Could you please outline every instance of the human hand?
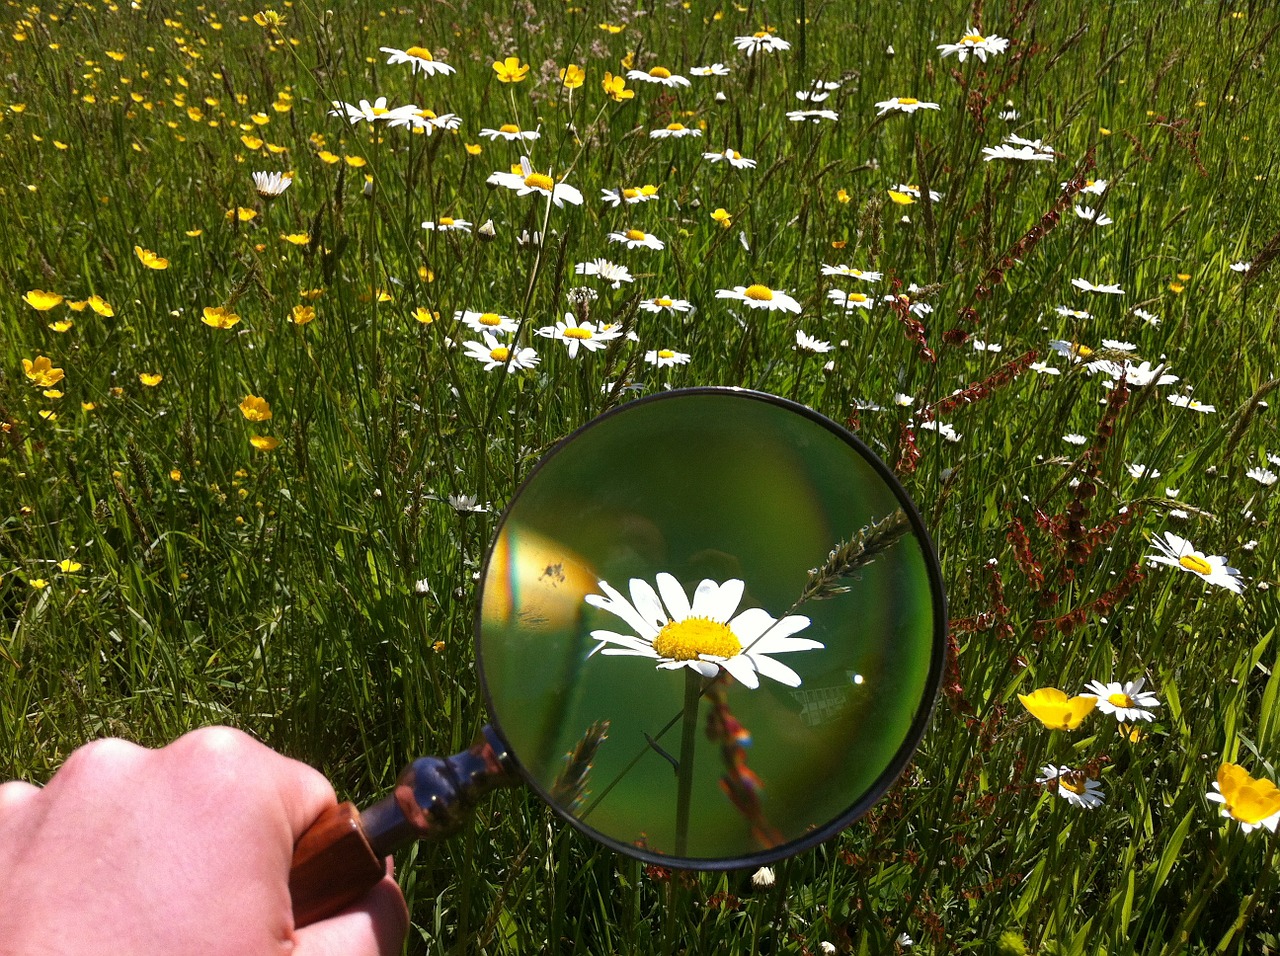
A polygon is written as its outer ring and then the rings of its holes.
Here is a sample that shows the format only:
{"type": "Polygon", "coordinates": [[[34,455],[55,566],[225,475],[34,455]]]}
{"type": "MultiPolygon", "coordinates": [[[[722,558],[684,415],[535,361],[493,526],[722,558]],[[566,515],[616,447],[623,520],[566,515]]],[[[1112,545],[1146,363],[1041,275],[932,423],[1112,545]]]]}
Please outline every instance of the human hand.
{"type": "Polygon", "coordinates": [[[233,956],[292,953],[296,956],[385,956],[400,952],[408,924],[406,904],[390,873],[359,902],[335,916],[300,929],[294,927],[288,883],[294,843],[313,821],[337,802],[331,784],[318,772],[230,728],[203,728],[154,751],[115,739],[94,741],[74,752],[43,789],[19,782],[0,784],[0,956],[27,954],[146,956],[186,953],[233,956]]]}

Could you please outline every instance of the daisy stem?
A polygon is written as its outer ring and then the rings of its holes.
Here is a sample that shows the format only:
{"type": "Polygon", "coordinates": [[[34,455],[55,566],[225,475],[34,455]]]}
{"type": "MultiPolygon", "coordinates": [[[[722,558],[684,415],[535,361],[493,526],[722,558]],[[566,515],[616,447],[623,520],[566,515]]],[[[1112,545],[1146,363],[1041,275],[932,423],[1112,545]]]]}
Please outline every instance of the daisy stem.
{"type": "Polygon", "coordinates": [[[690,668],[686,668],[686,682],[683,712],[682,738],[679,761],[676,816],[675,855],[684,856],[686,852],[693,778],[693,761],[696,738],[699,704],[702,688],[700,676],[690,668]]]}

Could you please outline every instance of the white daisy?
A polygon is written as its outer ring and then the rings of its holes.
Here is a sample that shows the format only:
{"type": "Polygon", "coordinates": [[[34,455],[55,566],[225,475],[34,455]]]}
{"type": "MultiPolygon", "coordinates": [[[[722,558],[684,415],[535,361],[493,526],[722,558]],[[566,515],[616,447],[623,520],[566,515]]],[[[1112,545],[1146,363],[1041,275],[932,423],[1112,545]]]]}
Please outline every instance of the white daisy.
{"type": "Polygon", "coordinates": [[[656,66],[647,71],[635,69],[628,71],[626,78],[639,81],[658,84],[673,88],[692,86],[690,82],[686,77],[676,74],[661,66],[656,66]]]}
{"type": "MultiPolygon", "coordinates": [[[[1079,191],[1081,194],[1098,195],[1103,195],[1108,187],[1110,181],[1104,180],[1096,180],[1088,179],[1084,187],[1079,191]]],[[[1064,189],[1071,184],[1063,182],[1061,185],[1064,189]]]]}
{"type": "Polygon", "coordinates": [[[1054,309],[1060,316],[1075,318],[1085,320],[1092,319],[1093,315],[1087,311],[1072,309],[1062,304],[1054,309]]]}
{"type": "Polygon", "coordinates": [[[688,353],[683,353],[668,349],[646,350],[644,359],[647,363],[660,368],[667,366],[688,364],[691,357],[688,353]]]}
{"type": "Polygon", "coordinates": [[[1270,486],[1275,484],[1277,480],[1277,474],[1267,469],[1259,467],[1255,467],[1246,470],[1246,476],[1256,481],[1265,486],[1270,486]]]}
{"type": "Polygon", "coordinates": [[[485,363],[485,370],[490,371],[504,365],[509,373],[532,367],[538,363],[539,357],[533,348],[513,348],[500,344],[491,332],[483,332],[483,343],[472,341],[463,343],[467,356],[485,363]]]}
{"type": "Polygon", "coordinates": [[[333,101],[329,115],[345,118],[352,124],[364,121],[371,123],[381,120],[385,120],[406,109],[418,109],[413,105],[406,107],[390,108],[386,107],[387,97],[379,97],[372,103],[366,99],[360,100],[359,104],[352,104],[337,100],[333,101]]]}
{"type": "Polygon", "coordinates": [[[1104,338],[1102,341],[1102,348],[1112,350],[1126,352],[1131,352],[1136,349],[1136,345],[1122,340],[1108,339],[1104,338]]]}
{"type": "Polygon", "coordinates": [[[836,111],[823,109],[816,110],[803,110],[789,111],[785,114],[789,120],[793,122],[799,122],[810,121],[814,123],[819,123],[823,120],[836,121],[839,119],[839,115],[836,111]]]}
{"type": "Polygon", "coordinates": [[[510,334],[516,332],[519,323],[507,316],[491,312],[482,313],[468,310],[459,310],[454,313],[454,321],[461,321],[468,327],[478,332],[488,332],[496,334],[510,334]]]}
{"type": "Polygon", "coordinates": [[[517,124],[504,124],[497,129],[489,128],[481,128],[479,135],[490,138],[492,142],[502,138],[508,141],[530,141],[537,140],[541,133],[537,130],[521,130],[517,124]]]}
{"type": "Polygon", "coordinates": [[[646,202],[658,199],[658,187],[648,184],[641,187],[627,187],[620,190],[602,189],[602,198],[615,208],[624,202],[631,204],[646,202]]]}
{"type": "Polygon", "coordinates": [[[590,636],[600,642],[591,654],[601,651],[606,656],[638,656],[656,660],[659,670],[688,667],[705,678],[714,678],[722,668],[746,688],[758,688],[760,674],[793,688],[801,684],[801,676],[769,655],[823,648],[821,642],[790,636],[809,626],[809,618],[794,614],[778,620],[760,607],[737,611],[746,587],[741,579],[730,579],[721,584],[706,578],[696,586],[692,603],[676,577],[664,572],[656,575],[657,592],[645,579],[630,579],[630,600],[603,580],[598,585],[603,593],[586,595],[587,604],[619,617],[634,633],[628,634],[598,628],[590,636]]]}
{"type": "Polygon", "coordinates": [[[998,343],[990,343],[974,338],[971,343],[974,350],[979,352],[984,351],[997,353],[1002,351],[1002,345],[998,343]]]}
{"type": "Polygon", "coordinates": [[[1181,568],[1199,577],[1207,583],[1219,586],[1238,594],[1242,592],[1242,580],[1238,570],[1227,565],[1224,557],[1204,554],[1196,549],[1190,541],[1170,532],[1164,532],[1162,536],[1156,536],[1152,542],[1159,553],[1145,555],[1149,564],[1162,564],[1181,568]]]}
{"type": "Polygon", "coordinates": [[[1104,214],[1099,213],[1089,206],[1078,206],[1073,206],[1073,211],[1078,218],[1093,222],[1096,226],[1103,226],[1112,224],[1113,220],[1104,214]]]}
{"type": "Polygon", "coordinates": [[[950,424],[933,421],[923,421],[919,423],[918,427],[924,430],[931,431],[935,431],[943,438],[951,442],[959,442],[962,437],[950,424]]]}
{"type": "Polygon", "coordinates": [[[1060,370],[1043,362],[1032,362],[1029,367],[1032,371],[1042,374],[1061,375],[1060,370]]]}
{"type": "Polygon", "coordinates": [[[847,292],[837,289],[833,289],[828,291],[828,299],[838,306],[843,308],[847,311],[857,308],[868,310],[872,309],[876,300],[864,294],[855,292],[847,292]]]}
{"type": "Polygon", "coordinates": [[[663,296],[653,298],[642,301],[639,307],[644,310],[653,313],[658,313],[665,309],[670,313],[681,313],[690,311],[693,305],[687,300],[679,299],[663,296]]]}
{"type": "Polygon", "coordinates": [[[414,107],[404,107],[387,117],[387,125],[393,128],[408,127],[425,130],[429,134],[438,129],[447,130],[457,130],[461,124],[461,118],[453,113],[437,114],[431,109],[418,109],[414,107]]]}
{"type": "Polygon", "coordinates": [[[722,152],[707,152],[702,154],[703,158],[714,163],[726,161],[733,167],[739,169],[750,169],[755,168],[757,164],[755,160],[742,157],[740,153],[732,149],[727,149],[722,152]]]}
{"type": "Polygon", "coordinates": [[[1103,683],[1094,679],[1088,684],[1082,696],[1095,696],[1097,700],[1097,709],[1105,714],[1113,714],[1119,723],[1132,723],[1139,720],[1153,721],[1155,716],[1151,709],[1161,706],[1155,694],[1149,691],[1142,691],[1146,678],[1122,684],[1117,682],[1103,683]]]}
{"type": "Polygon", "coordinates": [[[913,396],[900,392],[896,392],[893,397],[893,405],[900,407],[910,407],[914,404],[915,400],[913,396]]]}
{"type": "Polygon", "coordinates": [[[1239,261],[1234,263],[1230,264],[1229,268],[1234,271],[1239,273],[1248,272],[1251,268],[1251,263],[1247,261],[1239,261]]]}
{"type": "Polygon", "coordinates": [[[1126,468],[1129,474],[1135,479],[1151,478],[1152,479],[1161,477],[1162,473],[1158,469],[1139,463],[1127,463],[1126,468]]]}
{"type": "Polygon", "coordinates": [[[682,138],[690,136],[697,137],[701,137],[703,132],[699,129],[687,127],[683,124],[678,122],[669,123],[665,128],[650,130],[649,137],[654,139],[673,138],[682,138]]]}
{"type": "Polygon", "coordinates": [[[1066,766],[1045,765],[1041,771],[1041,775],[1035,779],[1037,783],[1044,784],[1073,805],[1085,809],[1093,809],[1103,804],[1105,800],[1099,780],[1088,777],[1083,771],[1076,771],[1066,766]]]}
{"type": "Polygon", "coordinates": [[[379,51],[391,54],[387,65],[411,64],[411,72],[421,72],[429,76],[438,74],[447,75],[455,72],[455,68],[449,65],[434,59],[428,49],[417,46],[412,46],[404,51],[382,46],[379,51]]]}
{"type": "Polygon", "coordinates": [[[796,333],[796,344],[799,349],[806,351],[820,354],[832,351],[833,347],[830,342],[822,341],[808,335],[797,328],[796,333]]]}
{"type": "Polygon", "coordinates": [[[628,229],[624,231],[608,233],[608,238],[613,241],[625,244],[629,250],[641,246],[654,250],[662,250],[666,245],[655,236],[636,229],[628,229]]]}
{"type": "Polygon", "coordinates": [[[557,207],[562,207],[565,201],[575,205],[582,205],[583,197],[579,190],[563,182],[556,182],[551,175],[534,172],[527,157],[521,157],[520,167],[522,172],[496,172],[490,175],[486,181],[491,184],[504,186],[515,191],[518,196],[529,195],[536,192],[551,198],[557,207]]]}
{"type": "Polygon", "coordinates": [[[921,101],[912,97],[894,97],[888,100],[878,102],[874,105],[880,111],[877,116],[883,116],[894,110],[909,114],[913,113],[921,109],[940,110],[939,104],[921,101]]]}
{"type": "Polygon", "coordinates": [[[983,147],[984,161],[1000,159],[1027,161],[1052,161],[1056,155],[1053,149],[1045,145],[1039,140],[1027,140],[1011,134],[997,147],[983,147]]]}
{"type": "Polygon", "coordinates": [[[790,49],[790,43],[775,36],[766,31],[758,31],[752,35],[735,37],[734,42],[735,47],[749,57],[759,52],[769,53],[783,51],[790,49]]]}
{"type": "MultiPolygon", "coordinates": [[[[889,188],[893,191],[898,192],[910,196],[915,199],[919,200],[922,195],[919,186],[914,184],[897,184],[889,188]]],[[[943,194],[930,189],[929,194],[930,200],[935,203],[940,201],[943,194]]]]}
{"type": "MultiPolygon", "coordinates": [[[[891,303],[906,303],[909,312],[919,317],[923,317],[933,312],[933,307],[926,303],[912,301],[908,295],[904,294],[895,295],[889,294],[884,296],[884,301],[891,303]]],[[[914,283],[910,288],[915,291],[914,283]]]]}
{"type": "Polygon", "coordinates": [[[940,44],[936,47],[944,58],[956,53],[958,61],[964,62],[970,52],[984,64],[988,53],[994,55],[1002,53],[1008,48],[1009,40],[995,35],[985,36],[978,33],[970,26],[959,42],[954,44],[940,44]]]}
{"type": "Polygon", "coordinates": [[[740,300],[751,308],[771,310],[781,310],[798,314],[802,310],[799,302],[784,291],[771,289],[761,284],[754,284],[746,287],[736,286],[732,289],[719,289],[716,293],[716,298],[740,300]]]}
{"type": "Polygon", "coordinates": [[[1167,399],[1170,403],[1178,407],[1187,408],[1205,414],[1216,413],[1216,406],[1202,403],[1195,399],[1189,395],[1170,395],[1167,399]]]}
{"type": "Polygon", "coordinates": [[[622,334],[617,326],[597,326],[589,321],[578,323],[572,313],[565,313],[563,320],[558,320],[555,325],[538,329],[537,334],[564,342],[567,346],[569,359],[575,358],[582,347],[591,352],[606,348],[608,343],[622,334]]]}
{"type": "Polygon", "coordinates": [[[694,67],[689,70],[692,75],[699,76],[721,76],[728,75],[731,71],[729,67],[722,63],[717,62],[710,65],[694,67]]]}
{"type": "Polygon", "coordinates": [[[823,276],[848,276],[868,282],[878,282],[882,277],[882,273],[871,271],[863,271],[844,265],[824,265],[820,268],[823,276]]]}
{"type": "Polygon", "coordinates": [[[1069,433],[1062,436],[1062,440],[1074,446],[1083,446],[1087,441],[1086,436],[1076,433],[1069,433]]]}
{"type": "Polygon", "coordinates": [[[1149,325],[1153,327],[1158,327],[1160,323],[1159,317],[1149,311],[1139,308],[1133,310],[1133,315],[1141,319],[1149,325]]]}
{"type": "Polygon", "coordinates": [[[277,197],[287,190],[292,184],[292,177],[280,172],[254,172],[252,176],[257,193],[264,198],[272,198],[277,197]]]}
{"type": "Polygon", "coordinates": [[[436,221],[423,221],[421,227],[426,230],[444,232],[452,231],[471,232],[472,222],[465,220],[441,215],[436,221]]]}
{"type": "Polygon", "coordinates": [[[575,273],[581,275],[593,275],[611,283],[614,289],[619,289],[622,282],[634,282],[633,277],[625,266],[617,265],[601,257],[587,262],[575,264],[575,273]]]}
{"type": "Polygon", "coordinates": [[[1117,366],[1117,373],[1112,377],[1118,380],[1120,370],[1124,373],[1125,381],[1130,388],[1140,388],[1154,382],[1159,386],[1171,384],[1178,381],[1180,377],[1167,373],[1167,366],[1162,364],[1152,367],[1150,361],[1144,361],[1138,366],[1127,360],[1121,366],[1117,366]]]}
{"type": "Polygon", "coordinates": [[[1121,295],[1125,294],[1118,284],[1114,284],[1096,285],[1082,278],[1075,278],[1070,281],[1074,287],[1083,291],[1098,293],[1121,295]]]}

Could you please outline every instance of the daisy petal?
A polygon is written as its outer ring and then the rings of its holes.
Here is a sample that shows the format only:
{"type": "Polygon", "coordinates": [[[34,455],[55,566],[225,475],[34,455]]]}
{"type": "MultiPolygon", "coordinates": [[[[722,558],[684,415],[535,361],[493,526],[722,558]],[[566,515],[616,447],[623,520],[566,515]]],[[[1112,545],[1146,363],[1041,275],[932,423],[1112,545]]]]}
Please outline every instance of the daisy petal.
{"type": "Polygon", "coordinates": [[[791,687],[801,686],[801,678],[797,673],[784,664],[762,655],[751,654],[747,655],[754,664],[759,673],[765,676],[791,687]]]}
{"type": "Polygon", "coordinates": [[[751,689],[756,689],[759,685],[759,680],[751,660],[745,655],[740,655],[721,661],[720,665],[740,683],[751,689]]]}
{"type": "Polygon", "coordinates": [[[691,610],[689,601],[683,588],[672,574],[663,572],[656,576],[657,586],[671,619],[676,620],[682,620],[690,616],[691,610]]]}

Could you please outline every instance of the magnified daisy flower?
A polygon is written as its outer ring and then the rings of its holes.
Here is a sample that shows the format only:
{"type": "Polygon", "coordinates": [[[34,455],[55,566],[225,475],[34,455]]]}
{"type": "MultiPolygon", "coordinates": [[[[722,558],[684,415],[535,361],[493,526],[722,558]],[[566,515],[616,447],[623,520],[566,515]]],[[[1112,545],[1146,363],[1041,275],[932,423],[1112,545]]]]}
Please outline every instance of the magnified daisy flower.
{"type": "Polygon", "coordinates": [[[690,311],[692,307],[691,303],[687,300],[664,297],[657,297],[640,302],[640,308],[651,313],[658,313],[665,309],[668,313],[681,313],[690,311]]]}
{"type": "Polygon", "coordinates": [[[728,75],[731,71],[729,67],[722,63],[717,62],[707,66],[692,67],[689,71],[692,75],[699,76],[721,76],[728,75]]]}
{"type": "Polygon", "coordinates": [[[702,130],[695,128],[686,127],[683,123],[673,122],[664,128],[660,129],[651,130],[649,134],[650,138],[658,139],[667,138],[682,138],[690,136],[698,137],[702,137],[702,130]]]}
{"type": "Polygon", "coordinates": [[[500,138],[510,141],[532,141],[540,138],[540,132],[536,130],[521,130],[517,124],[504,124],[497,129],[489,128],[482,128],[479,135],[487,137],[494,141],[500,138]]]}
{"type": "Polygon", "coordinates": [[[472,341],[463,343],[466,356],[485,363],[485,371],[505,366],[510,373],[535,366],[540,360],[534,348],[513,348],[500,344],[492,333],[485,331],[483,335],[483,343],[472,341]]]}
{"type": "Polygon", "coordinates": [[[824,109],[818,109],[816,110],[803,110],[789,111],[785,114],[789,120],[793,122],[800,122],[809,121],[815,123],[821,123],[823,120],[838,121],[839,115],[836,111],[824,109]]]}
{"type": "Polygon", "coordinates": [[[292,176],[279,172],[254,172],[252,176],[257,193],[264,198],[272,198],[277,197],[287,190],[292,184],[292,176]]]}
{"type": "Polygon", "coordinates": [[[1275,484],[1277,480],[1277,474],[1267,469],[1259,467],[1252,467],[1245,472],[1246,476],[1268,487],[1275,484]]]}
{"type": "Polygon", "coordinates": [[[734,38],[734,46],[748,56],[752,56],[759,52],[765,52],[769,53],[790,50],[790,42],[780,39],[767,31],[761,30],[749,36],[739,36],[734,38]]]}
{"type": "Polygon", "coordinates": [[[820,642],[791,636],[809,626],[809,618],[794,614],[778,620],[759,607],[737,611],[746,587],[741,579],[730,579],[721,584],[706,578],[695,587],[692,603],[677,578],[665,571],[656,575],[657,590],[644,579],[630,579],[630,600],[603,580],[598,585],[603,594],[589,594],[585,602],[618,617],[635,633],[629,634],[602,629],[592,631],[591,637],[600,642],[591,654],[600,652],[607,656],[638,656],[656,660],[659,670],[688,667],[705,678],[714,678],[722,668],[747,688],[758,688],[760,675],[792,687],[801,685],[801,677],[794,671],[768,655],[823,648],[820,642]]]}
{"type": "Polygon", "coordinates": [[[1125,294],[1122,288],[1117,284],[1096,285],[1082,278],[1075,278],[1071,280],[1071,284],[1078,289],[1088,292],[1121,295],[1125,294]]]}
{"type": "Polygon", "coordinates": [[[940,44],[936,47],[944,58],[956,53],[958,61],[964,62],[970,52],[985,64],[987,54],[997,55],[1003,53],[1008,47],[1010,40],[993,35],[984,37],[970,26],[957,44],[940,44]]]}
{"type": "Polygon", "coordinates": [[[1170,395],[1167,399],[1170,403],[1178,407],[1187,408],[1205,414],[1216,413],[1216,406],[1200,402],[1189,395],[1170,395]]]}
{"type": "Polygon", "coordinates": [[[683,353],[668,349],[646,351],[644,358],[646,362],[659,368],[668,366],[688,364],[691,357],[688,353],[683,353]]]}
{"type": "Polygon", "coordinates": [[[844,265],[828,265],[824,264],[821,269],[822,274],[826,276],[848,276],[868,282],[878,282],[882,277],[882,273],[878,272],[861,270],[844,265]]]}
{"type": "Polygon", "coordinates": [[[628,249],[633,249],[640,246],[655,250],[662,250],[666,245],[655,236],[636,229],[628,229],[624,231],[608,233],[608,238],[613,241],[625,244],[628,249]]]}
{"type": "Polygon", "coordinates": [[[1155,716],[1151,709],[1161,706],[1159,700],[1153,692],[1142,690],[1146,678],[1139,678],[1138,680],[1124,683],[1092,681],[1086,686],[1086,693],[1096,697],[1098,710],[1105,714],[1113,714],[1119,723],[1131,723],[1138,720],[1153,721],[1155,716]]]}
{"type": "Polygon", "coordinates": [[[1241,822],[1241,829],[1246,834],[1261,826],[1274,833],[1280,820],[1280,792],[1272,781],[1262,778],[1254,778],[1240,766],[1224,762],[1220,767],[1211,792],[1205,797],[1212,802],[1223,804],[1220,816],[1241,822]]]}
{"type": "Polygon", "coordinates": [[[635,281],[626,266],[617,265],[601,257],[593,260],[575,265],[575,273],[581,275],[593,275],[611,283],[614,289],[620,288],[621,283],[635,281]]]}
{"type": "Polygon", "coordinates": [[[1171,532],[1164,532],[1154,538],[1152,543],[1159,553],[1146,555],[1148,565],[1162,564],[1180,568],[1199,577],[1207,583],[1219,586],[1238,594],[1243,590],[1240,571],[1227,565],[1225,557],[1208,555],[1196,549],[1190,541],[1171,532]]]}
{"type": "Polygon", "coordinates": [[[1102,226],[1109,225],[1113,223],[1112,219],[1104,214],[1100,214],[1090,206],[1073,206],[1073,211],[1078,218],[1093,222],[1095,225],[1102,226]]]}
{"type": "Polygon", "coordinates": [[[678,74],[674,74],[666,68],[661,66],[655,66],[648,71],[633,69],[626,74],[627,78],[638,81],[658,84],[673,88],[682,87],[690,87],[691,83],[687,78],[678,74]]]}
{"type": "Polygon", "coordinates": [[[391,54],[387,65],[398,65],[406,63],[411,64],[411,72],[421,72],[429,76],[438,74],[447,75],[456,72],[454,67],[434,59],[429,49],[418,46],[412,46],[403,51],[388,47],[381,47],[380,52],[391,54]]]}
{"type": "Polygon", "coordinates": [[[491,184],[501,185],[516,191],[518,196],[524,196],[536,192],[551,198],[557,207],[562,207],[565,201],[575,205],[582,205],[583,197],[579,190],[563,182],[558,183],[548,174],[534,172],[527,157],[521,157],[520,168],[522,172],[496,172],[490,175],[486,181],[491,184]]]}
{"type": "Polygon", "coordinates": [[[602,198],[612,206],[617,207],[624,202],[631,204],[646,202],[658,199],[658,187],[651,184],[647,184],[641,187],[628,187],[620,190],[602,189],[602,198]]]}
{"type": "Polygon", "coordinates": [[[568,349],[569,358],[575,358],[580,349],[584,348],[588,351],[595,351],[606,348],[608,343],[622,334],[616,326],[597,326],[589,321],[578,323],[572,313],[565,313],[563,320],[558,320],[554,326],[549,326],[538,329],[536,334],[564,342],[568,349]]]}
{"type": "Polygon", "coordinates": [[[459,310],[454,313],[454,321],[461,321],[468,327],[478,332],[488,332],[498,334],[507,334],[514,333],[518,327],[516,321],[506,316],[491,312],[482,313],[468,310],[459,310]]]}
{"type": "Polygon", "coordinates": [[[727,149],[722,152],[706,152],[702,154],[703,158],[714,163],[726,161],[733,167],[739,169],[748,169],[755,168],[757,164],[755,160],[742,157],[740,153],[732,149],[727,149]]]}
{"type": "Polygon", "coordinates": [[[441,215],[436,221],[423,221],[421,227],[426,230],[443,232],[454,231],[471,232],[472,222],[465,220],[441,215]]]}
{"type": "Polygon", "coordinates": [[[1105,801],[1100,781],[1089,777],[1084,771],[1073,770],[1066,766],[1045,765],[1041,771],[1041,776],[1036,778],[1036,782],[1047,786],[1073,805],[1085,809],[1093,809],[1102,805],[1105,801]]]}
{"type": "Polygon", "coordinates": [[[830,342],[822,341],[808,335],[797,328],[796,333],[796,346],[801,350],[819,354],[826,353],[832,351],[833,347],[830,342]]]}
{"type": "Polygon", "coordinates": [[[732,289],[719,289],[716,293],[716,298],[740,300],[752,308],[771,310],[782,310],[798,314],[802,310],[799,302],[782,290],[773,290],[766,286],[757,283],[747,287],[737,286],[732,289]]]}
{"type": "Polygon", "coordinates": [[[940,110],[939,104],[921,101],[913,97],[894,97],[885,101],[878,102],[874,105],[880,111],[877,116],[883,116],[892,111],[898,111],[909,114],[913,113],[921,109],[940,110]]]}

